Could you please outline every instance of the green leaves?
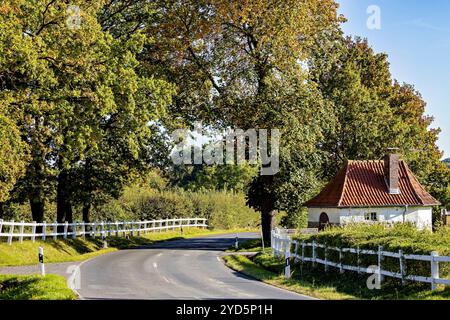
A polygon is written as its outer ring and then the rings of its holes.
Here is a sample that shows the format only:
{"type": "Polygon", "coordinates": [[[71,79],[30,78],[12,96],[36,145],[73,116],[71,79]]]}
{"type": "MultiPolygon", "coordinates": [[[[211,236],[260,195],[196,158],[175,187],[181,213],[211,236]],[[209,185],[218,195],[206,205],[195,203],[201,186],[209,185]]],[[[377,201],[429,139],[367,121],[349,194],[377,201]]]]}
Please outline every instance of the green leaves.
{"type": "Polygon", "coordinates": [[[19,178],[25,173],[25,169],[28,159],[26,144],[21,141],[20,132],[14,122],[5,115],[0,108],[0,189],[0,203],[8,200],[10,192],[14,186],[18,178],[19,178]]]}
{"type": "MultiPolygon", "coordinates": [[[[56,180],[59,187],[57,193],[64,192],[65,199],[88,205],[103,197],[93,195],[103,193],[116,195],[127,179],[126,175],[137,167],[141,168],[145,161],[141,156],[148,145],[151,133],[149,121],[158,119],[170,102],[173,89],[167,82],[153,78],[150,73],[143,74],[137,57],[142,51],[147,39],[138,29],[123,30],[126,34],[118,35],[111,25],[104,22],[126,17],[114,14],[116,9],[104,7],[108,3],[115,7],[125,5],[119,1],[108,2],[72,1],[70,5],[79,7],[80,27],[72,27],[67,23],[71,13],[67,4],[54,1],[3,1],[0,9],[9,14],[0,16],[0,71],[2,88],[0,99],[9,106],[9,111],[19,126],[20,134],[13,130],[9,133],[12,139],[23,139],[31,150],[32,159],[25,176],[17,186],[23,198],[42,203],[54,196],[56,180]],[[70,182],[62,186],[62,174],[70,182]]],[[[16,143],[18,149],[22,144],[16,143]]]]}

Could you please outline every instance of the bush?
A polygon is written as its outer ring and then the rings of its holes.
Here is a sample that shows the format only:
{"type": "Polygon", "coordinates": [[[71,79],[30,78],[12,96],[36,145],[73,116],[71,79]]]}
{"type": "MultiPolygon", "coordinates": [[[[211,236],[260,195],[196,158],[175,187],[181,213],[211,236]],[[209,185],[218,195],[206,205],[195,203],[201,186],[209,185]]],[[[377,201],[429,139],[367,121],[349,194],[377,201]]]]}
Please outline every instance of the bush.
{"type": "Polygon", "coordinates": [[[298,229],[307,228],[308,222],[308,214],[306,208],[302,208],[297,211],[291,214],[286,214],[281,218],[280,223],[283,227],[290,229],[298,229]]]}
{"type": "MultiPolygon", "coordinates": [[[[90,221],[97,221],[150,220],[156,219],[197,217],[208,219],[208,223],[211,228],[217,229],[250,228],[256,227],[259,223],[259,214],[245,205],[245,197],[242,192],[220,191],[186,191],[182,189],[166,189],[161,181],[157,186],[144,181],[126,187],[121,197],[117,199],[112,198],[100,205],[94,206],[91,211],[90,221]]],[[[31,215],[28,204],[13,204],[7,206],[7,210],[3,219],[8,220],[12,219],[30,221],[31,215]]],[[[56,205],[53,201],[46,204],[46,221],[56,221],[56,205]]],[[[81,207],[74,206],[74,220],[82,221],[81,207]]]]}
{"type": "Polygon", "coordinates": [[[228,229],[235,228],[256,227],[259,222],[259,215],[252,209],[245,205],[245,196],[241,193],[222,191],[194,192],[185,191],[181,189],[169,190],[157,190],[140,186],[134,186],[126,189],[123,195],[117,200],[112,200],[94,210],[95,219],[101,217],[105,220],[118,220],[119,217],[124,220],[149,220],[167,218],[183,218],[192,217],[207,218],[209,226],[216,229],[228,229]]]}

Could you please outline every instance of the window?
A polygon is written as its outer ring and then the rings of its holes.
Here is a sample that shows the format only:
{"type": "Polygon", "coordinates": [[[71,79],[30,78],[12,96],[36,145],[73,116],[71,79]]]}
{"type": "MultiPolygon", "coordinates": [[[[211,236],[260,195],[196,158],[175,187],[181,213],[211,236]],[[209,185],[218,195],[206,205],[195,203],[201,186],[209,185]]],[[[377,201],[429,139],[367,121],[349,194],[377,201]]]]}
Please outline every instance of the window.
{"type": "Polygon", "coordinates": [[[376,212],[369,212],[371,213],[366,213],[365,216],[365,220],[368,221],[378,221],[378,216],[376,212]]]}

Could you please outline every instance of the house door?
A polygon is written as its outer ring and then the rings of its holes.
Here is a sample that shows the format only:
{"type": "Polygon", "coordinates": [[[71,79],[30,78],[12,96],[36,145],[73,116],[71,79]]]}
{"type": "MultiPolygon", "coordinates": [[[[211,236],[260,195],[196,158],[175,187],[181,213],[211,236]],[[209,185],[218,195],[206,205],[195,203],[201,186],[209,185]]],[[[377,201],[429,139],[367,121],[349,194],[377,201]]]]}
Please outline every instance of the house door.
{"type": "Polygon", "coordinates": [[[328,215],[324,212],[322,213],[321,214],[319,220],[319,230],[321,231],[325,229],[325,228],[329,223],[329,219],[328,215]]]}

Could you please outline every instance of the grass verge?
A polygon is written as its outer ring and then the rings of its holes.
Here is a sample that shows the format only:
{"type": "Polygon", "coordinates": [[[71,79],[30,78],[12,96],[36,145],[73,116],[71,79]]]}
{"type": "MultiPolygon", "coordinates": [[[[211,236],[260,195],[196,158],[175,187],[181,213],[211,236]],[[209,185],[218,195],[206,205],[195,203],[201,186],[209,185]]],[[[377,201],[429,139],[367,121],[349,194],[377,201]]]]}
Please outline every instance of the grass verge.
{"type": "Polygon", "coordinates": [[[446,300],[450,299],[450,289],[443,289],[433,292],[426,285],[414,283],[409,283],[404,286],[394,279],[393,281],[387,280],[384,282],[380,290],[369,290],[367,286],[367,276],[358,276],[356,273],[348,272],[341,274],[332,271],[324,272],[323,267],[312,268],[309,264],[291,266],[291,270],[292,274],[291,279],[285,279],[282,274],[284,269],[284,260],[277,259],[270,253],[260,253],[251,259],[244,256],[235,255],[225,256],[224,260],[229,267],[271,285],[320,299],[333,300],[429,300],[446,300]]]}
{"type": "Polygon", "coordinates": [[[262,246],[261,239],[252,239],[250,240],[245,241],[241,242],[238,242],[238,248],[237,250],[234,246],[226,250],[226,252],[262,252],[263,250],[262,246]]]}
{"type": "Polygon", "coordinates": [[[11,300],[77,300],[77,295],[72,290],[67,287],[66,281],[63,277],[55,275],[47,275],[44,277],[36,275],[0,275],[0,299],[11,300]]]}
{"type": "Polygon", "coordinates": [[[11,245],[4,243],[0,243],[0,267],[9,266],[30,265],[37,264],[38,252],[38,247],[44,247],[45,263],[81,261],[103,254],[119,250],[145,245],[151,244],[162,241],[189,238],[202,235],[210,235],[234,232],[247,232],[252,230],[241,229],[237,230],[209,230],[192,228],[190,229],[185,229],[183,236],[179,231],[169,232],[157,232],[144,234],[139,237],[111,237],[107,238],[108,248],[104,249],[102,240],[98,238],[93,239],[89,238],[84,239],[80,238],[75,239],[38,241],[34,242],[28,241],[24,241],[23,243],[15,242],[11,245]]]}

